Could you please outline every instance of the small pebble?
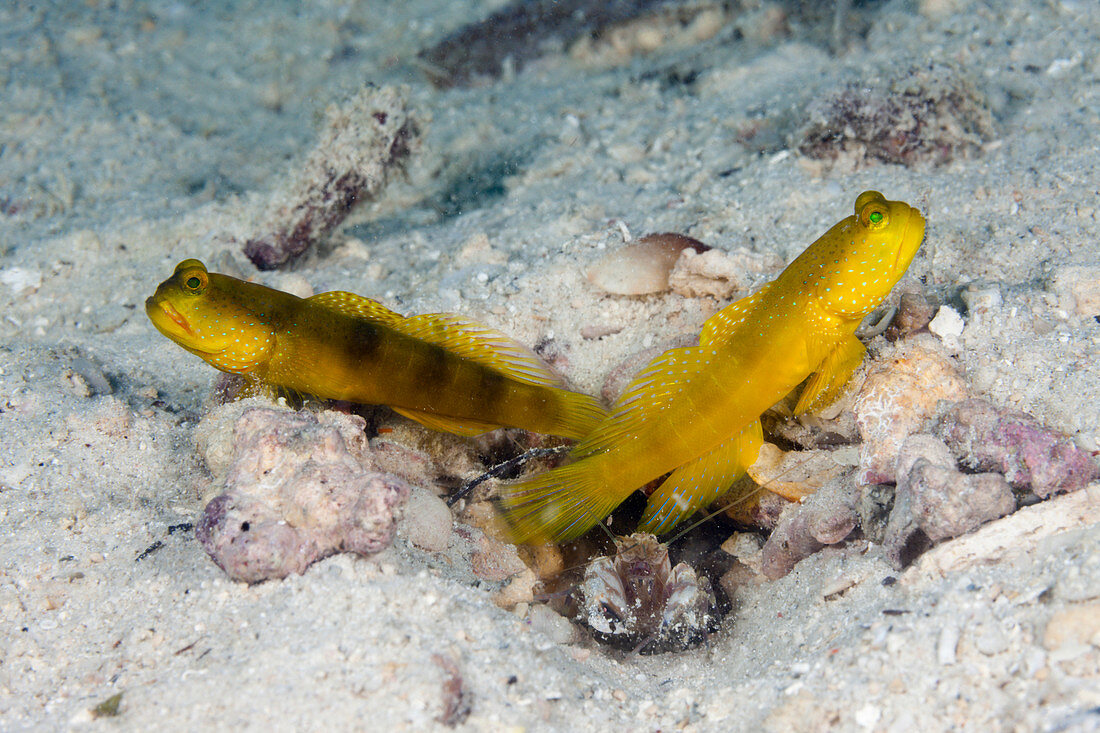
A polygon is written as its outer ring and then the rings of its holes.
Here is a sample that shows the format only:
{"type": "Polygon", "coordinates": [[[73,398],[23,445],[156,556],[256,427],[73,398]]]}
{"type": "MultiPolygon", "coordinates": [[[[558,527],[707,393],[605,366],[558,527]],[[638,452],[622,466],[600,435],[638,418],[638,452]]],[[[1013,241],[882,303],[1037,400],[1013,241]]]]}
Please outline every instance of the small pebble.
{"type": "Polygon", "coordinates": [[[959,338],[963,332],[965,325],[964,320],[954,308],[945,305],[940,307],[936,315],[928,325],[928,329],[943,341],[944,345],[951,350],[957,350],[961,345],[959,338]]]}
{"type": "Polygon", "coordinates": [[[452,534],[453,517],[450,509],[443,500],[421,487],[413,487],[405,506],[402,519],[398,527],[399,534],[403,535],[415,546],[430,552],[442,552],[448,548],[452,534]]]}
{"type": "Polygon", "coordinates": [[[937,659],[940,665],[946,666],[953,665],[956,661],[956,653],[960,635],[959,627],[954,622],[948,621],[942,626],[937,643],[937,659]]]}
{"type": "Polygon", "coordinates": [[[1069,606],[1054,614],[1048,623],[1043,635],[1043,646],[1048,650],[1055,650],[1065,646],[1090,644],[1100,648],[1100,602],[1069,606]]]}

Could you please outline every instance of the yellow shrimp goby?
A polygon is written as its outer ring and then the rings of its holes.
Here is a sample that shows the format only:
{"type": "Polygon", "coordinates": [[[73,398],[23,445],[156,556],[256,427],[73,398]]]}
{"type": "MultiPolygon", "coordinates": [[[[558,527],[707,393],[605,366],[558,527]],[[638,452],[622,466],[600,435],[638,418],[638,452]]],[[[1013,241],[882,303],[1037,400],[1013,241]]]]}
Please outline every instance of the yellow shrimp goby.
{"type": "Polygon", "coordinates": [[[919,211],[900,201],[887,201],[879,192],[865,191],[855,201],[855,213],[836,224],[761,290],[726,307],[704,323],[698,346],[666,350],[637,375],[598,427],[572,450],[573,462],[504,489],[500,503],[515,542],[563,542],[578,537],[606,516],[635,490],[671,471],[649,500],[638,530],[660,535],[722,495],[756,458],[762,441],[760,415],[810,376],[795,408],[796,414],[823,406],[835,398],[861,362],[866,349],[853,334],[860,323],[884,298],[904,274],[923,240],[925,220],[919,211]]]}
{"type": "Polygon", "coordinates": [[[208,271],[199,260],[183,260],[146,302],[146,313],[160,332],[221,371],[243,375],[250,383],[330,399],[384,405],[433,429],[472,436],[504,425],[576,439],[584,437],[607,414],[594,398],[563,388],[561,380],[529,349],[497,332],[457,316],[433,313],[405,318],[371,299],[345,292],[328,292],[305,298],[208,271]]]}

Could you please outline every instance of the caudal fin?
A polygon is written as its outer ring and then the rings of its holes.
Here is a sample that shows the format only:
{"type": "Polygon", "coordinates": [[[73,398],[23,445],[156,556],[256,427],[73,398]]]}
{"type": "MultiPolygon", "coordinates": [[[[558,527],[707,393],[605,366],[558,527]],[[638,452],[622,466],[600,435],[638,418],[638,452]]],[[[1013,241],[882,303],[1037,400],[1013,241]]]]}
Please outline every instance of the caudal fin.
{"type": "Polygon", "coordinates": [[[556,468],[522,482],[504,487],[497,504],[509,529],[510,539],[517,544],[536,544],[568,541],[579,537],[610,513],[625,497],[619,496],[602,479],[589,460],[583,460],[556,468]]]}

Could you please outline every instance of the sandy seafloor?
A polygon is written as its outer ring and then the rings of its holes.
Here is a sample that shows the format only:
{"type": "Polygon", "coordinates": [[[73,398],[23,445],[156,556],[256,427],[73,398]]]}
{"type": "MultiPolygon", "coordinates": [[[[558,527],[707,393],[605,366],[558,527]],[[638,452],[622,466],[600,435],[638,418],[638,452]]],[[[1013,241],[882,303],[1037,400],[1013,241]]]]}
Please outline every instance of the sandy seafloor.
{"type": "MultiPolygon", "coordinates": [[[[818,553],[781,580],[745,589],[718,634],[689,652],[638,658],[576,643],[498,607],[459,556],[433,556],[402,542],[372,558],[332,557],[294,578],[252,586],[229,581],[188,533],[167,530],[197,518],[209,478],[192,444],[192,429],[205,410],[215,372],[154,332],[140,305],[179,260],[194,256],[278,287],[353,290],[406,312],[461,311],[532,344],[553,337],[568,358],[558,362],[577,387],[596,393],[610,367],[643,347],[694,331],[721,303],[669,294],[634,298],[603,295],[584,280],[584,267],[629,232],[681,231],[722,249],[745,247],[789,259],[849,210],[857,192],[872,187],[921,207],[929,221],[927,241],[909,273],[962,310],[966,324],[956,356],[978,394],[1035,415],[1095,452],[1100,442],[1100,323],[1057,288],[1074,266],[1095,279],[1099,260],[1100,5],[1088,1],[987,3],[951,0],[863,5],[868,34],[841,35],[842,54],[832,53],[826,20],[771,33],[761,6],[706,41],[629,56],[608,67],[556,53],[511,78],[472,89],[434,90],[413,63],[416,51],[499,6],[497,2],[223,3],[214,11],[186,3],[4,3],[0,11],[0,538],[0,730],[215,728],[417,730],[439,727],[445,674],[433,654],[456,660],[472,711],[459,728],[475,730],[1092,730],[1100,728],[1099,639],[1051,649],[1043,643],[1050,621],[1065,611],[1100,608],[1100,524],[1043,531],[1065,514],[1065,499],[1025,510],[1033,530],[1014,536],[1006,550],[943,573],[925,562],[899,575],[865,542],[818,553]],[[260,228],[267,195],[316,137],[321,111],[367,82],[405,84],[426,132],[408,171],[328,246],[285,273],[255,273],[234,243],[260,228]],[[939,166],[821,164],[791,149],[809,101],[846,83],[891,76],[935,59],[956,65],[986,97],[997,131],[980,151],[939,166]],[[1002,304],[972,319],[958,294],[996,288],[1002,304]],[[94,719],[88,710],[123,691],[119,716],[94,719]],[[590,324],[622,329],[597,340],[578,335],[590,324]],[[765,142],[745,143],[740,132],[759,123],[765,142]],[[854,585],[838,598],[824,594],[845,578],[854,585]],[[162,549],[135,561],[156,540],[162,549]]],[[[1100,485],[1075,496],[1077,512],[1095,518],[1100,485]]]]}

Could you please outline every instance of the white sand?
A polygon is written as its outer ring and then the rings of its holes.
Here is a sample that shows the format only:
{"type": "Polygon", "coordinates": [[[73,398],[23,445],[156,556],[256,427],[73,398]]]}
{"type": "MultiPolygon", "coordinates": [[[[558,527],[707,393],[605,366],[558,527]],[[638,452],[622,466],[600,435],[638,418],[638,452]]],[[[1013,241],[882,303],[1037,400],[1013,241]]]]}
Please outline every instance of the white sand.
{"type": "Polygon", "coordinates": [[[208,479],[190,439],[213,379],[212,370],[154,332],[141,302],[184,256],[253,275],[238,246],[261,226],[265,197],[293,157],[308,150],[321,109],[366,82],[410,84],[411,103],[430,123],[407,179],[355,215],[359,223],[288,274],[260,274],[267,284],[360,291],[405,312],[456,310],[484,320],[531,344],[553,337],[565,358],[556,363],[581,389],[596,392],[609,368],[638,349],[697,329],[721,303],[675,296],[605,297],[583,279],[584,266],[621,241],[619,221],[634,234],[679,230],[720,248],[745,247],[789,259],[843,215],[864,187],[919,205],[929,218],[928,238],[906,281],[921,279],[964,313],[958,358],[979,393],[1037,416],[1095,452],[1100,446],[1100,326],[1083,295],[1100,271],[1096,130],[1100,128],[1100,6],[1092,2],[986,4],[940,0],[866,10],[872,31],[839,58],[814,43],[829,33],[796,25],[790,36],[763,34],[767,6],[748,15],[742,42],[725,30],[710,42],[633,58],[607,70],[555,55],[508,81],[472,90],[434,91],[411,63],[417,50],[500,4],[419,2],[362,5],[244,3],[216,12],[165,2],[116,10],[87,3],[5,4],[0,10],[0,301],[0,729],[121,728],[420,729],[438,725],[446,673],[432,655],[452,659],[466,682],[469,729],[624,730],[1092,730],[1100,722],[1100,556],[1099,487],[1075,498],[1080,525],[1042,539],[1021,534],[1017,553],[937,574],[917,566],[891,585],[878,549],[858,543],[817,554],[780,581],[747,589],[707,647],[644,659],[561,642],[551,625],[535,625],[495,607],[458,546],[438,557],[400,544],[374,559],[330,558],[301,576],[251,587],[228,581],[188,533],[168,528],[197,518],[208,479]],[[787,149],[807,103],[841,84],[892,75],[934,59],[958,65],[987,96],[999,131],[981,154],[937,167],[821,165],[787,149]],[[762,153],[736,140],[755,121],[773,138],[762,153]],[[88,710],[121,691],[120,716],[94,722],[88,710]],[[615,335],[585,341],[579,330],[592,324],[622,327],[615,335]],[[665,84],[670,69],[699,72],[692,85],[665,84]],[[994,289],[982,314],[962,305],[994,289]],[[134,559],[157,540],[164,546],[138,562],[134,559]]]}

